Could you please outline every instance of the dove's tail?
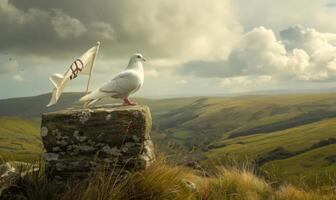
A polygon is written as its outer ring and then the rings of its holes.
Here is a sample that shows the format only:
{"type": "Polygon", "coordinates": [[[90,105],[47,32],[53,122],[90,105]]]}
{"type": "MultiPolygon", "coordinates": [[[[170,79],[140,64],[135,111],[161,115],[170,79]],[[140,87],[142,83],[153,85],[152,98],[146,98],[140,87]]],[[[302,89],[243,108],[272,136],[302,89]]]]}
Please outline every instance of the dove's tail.
{"type": "Polygon", "coordinates": [[[89,107],[100,100],[102,98],[106,96],[107,96],[107,95],[99,90],[99,88],[95,90],[88,94],[84,96],[79,99],[80,102],[84,102],[84,107],[89,107]]]}
{"type": "Polygon", "coordinates": [[[85,102],[89,101],[93,99],[92,96],[93,96],[92,93],[92,92],[84,96],[79,99],[80,102],[85,102]]]}
{"type": "Polygon", "coordinates": [[[91,92],[92,93],[87,94],[79,99],[80,102],[84,102],[91,101],[93,100],[102,98],[103,96],[99,89],[97,89],[91,92]]]}

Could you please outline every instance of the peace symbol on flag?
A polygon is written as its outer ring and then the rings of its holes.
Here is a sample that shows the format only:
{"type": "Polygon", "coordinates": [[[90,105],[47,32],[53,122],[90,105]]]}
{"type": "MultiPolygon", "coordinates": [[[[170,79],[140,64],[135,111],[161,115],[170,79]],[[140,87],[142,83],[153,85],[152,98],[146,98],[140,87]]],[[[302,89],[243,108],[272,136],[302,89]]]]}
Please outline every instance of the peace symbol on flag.
{"type": "Polygon", "coordinates": [[[70,76],[70,80],[71,80],[77,77],[79,72],[81,72],[82,71],[84,66],[83,62],[79,59],[78,59],[72,63],[70,67],[71,72],[72,70],[72,75],[70,76]]]}

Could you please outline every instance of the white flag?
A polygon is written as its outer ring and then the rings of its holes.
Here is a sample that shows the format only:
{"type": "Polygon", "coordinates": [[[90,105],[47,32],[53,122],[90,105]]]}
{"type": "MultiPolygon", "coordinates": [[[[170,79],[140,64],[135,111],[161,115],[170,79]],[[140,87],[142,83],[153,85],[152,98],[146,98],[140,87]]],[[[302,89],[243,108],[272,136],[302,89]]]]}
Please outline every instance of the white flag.
{"type": "Polygon", "coordinates": [[[61,74],[56,73],[54,74],[49,78],[52,83],[55,87],[53,90],[51,99],[47,107],[56,104],[62,93],[64,89],[69,81],[76,78],[79,74],[83,74],[91,76],[92,69],[95,61],[96,56],[98,52],[100,43],[98,42],[96,46],[91,48],[87,51],[81,56],[72,63],[70,67],[63,75],[61,74]]]}

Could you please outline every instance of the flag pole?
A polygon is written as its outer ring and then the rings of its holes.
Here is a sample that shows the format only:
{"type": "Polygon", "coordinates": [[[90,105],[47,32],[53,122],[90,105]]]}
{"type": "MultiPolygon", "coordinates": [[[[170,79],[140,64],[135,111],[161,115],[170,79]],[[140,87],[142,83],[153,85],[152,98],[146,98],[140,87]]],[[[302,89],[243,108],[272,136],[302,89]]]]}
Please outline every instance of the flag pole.
{"type": "Polygon", "coordinates": [[[100,45],[100,43],[101,42],[97,41],[97,47],[96,52],[94,56],[93,62],[92,63],[92,67],[91,67],[89,75],[86,89],[85,93],[87,94],[89,91],[89,86],[91,78],[92,72],[96,59],[99,49],[100,45]]]}

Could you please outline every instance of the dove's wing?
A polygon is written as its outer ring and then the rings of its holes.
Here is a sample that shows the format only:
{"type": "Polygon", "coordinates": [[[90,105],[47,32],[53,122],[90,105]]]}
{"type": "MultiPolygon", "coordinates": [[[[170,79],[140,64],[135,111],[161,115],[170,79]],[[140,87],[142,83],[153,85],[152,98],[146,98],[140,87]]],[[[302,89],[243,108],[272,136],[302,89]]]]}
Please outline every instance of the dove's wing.
{"type": "Polygon", "coordinates": [[[138,88],[140,84],[141,84],[140,79],[138,74],[131,70],[128,70],[121,73],[116,76],[110,81],[103,85],[99,90],[102,92],[107,93],[111,93],[119,95],[129,94],[130,93],[134,90],[138,88]]]}
{"type": "Polygon", "coordinates": [[[135,71],[131,70],[127,70],[118,74],[112,79],[99,88],[81,98],[80,101],[86,101],[103,98],[109,96],[119,98],[127,96],[135,91],[140,88],[140,87],[142,83],[140,77],[135,71]]]}

